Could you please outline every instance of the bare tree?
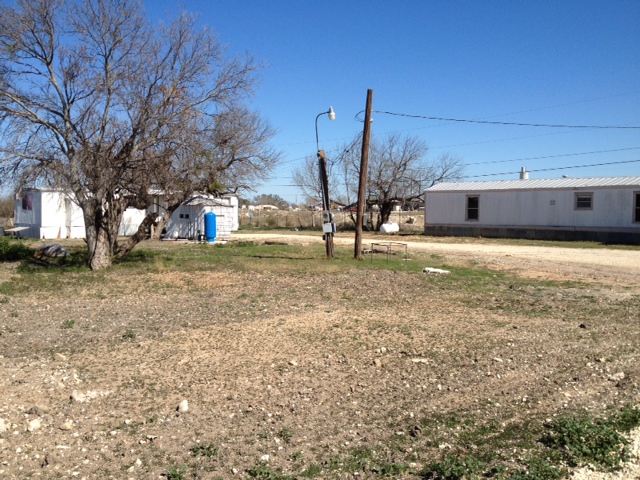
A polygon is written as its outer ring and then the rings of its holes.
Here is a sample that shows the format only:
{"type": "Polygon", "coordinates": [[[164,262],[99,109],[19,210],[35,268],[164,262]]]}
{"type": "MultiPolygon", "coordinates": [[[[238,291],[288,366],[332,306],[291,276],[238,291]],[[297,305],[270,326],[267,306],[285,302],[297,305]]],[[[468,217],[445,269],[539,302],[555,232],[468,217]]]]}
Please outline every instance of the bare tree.
{"type": "MultiPolygon", "coordinates": [[[[360,140],[362,136],[358,135],[350,142],[344,145],[339,146],[336,150],[327,153],[329,193],[332,201],[339,200],[343,203],[349,203],[351,196],[348,179],[350,166],[355,162],[355,157],[357,150],[357,144],[360,140]]],[[[318,160],[316,156],[308,156],[301,167],[295,169],[292,176],[294,184],[299,188],[303,195],[315,201],[319,202],[322,197],[322,190],[320,180],[318,160]]]]}
{"type": "Polygon", "coordinates": [[[280,156],[267,145],[274,132],[266,123],[244,106],[243,99],[252,92],[258,67],[252,59],[227,59],[221,45],[207,29],[196,29],[195,18],[185,13],[168,24],[154,27],[145,19],[140,3],[133,0],[17,0],[16,7],[0,6],[0,183],[16,177],[26,184],[36,181],[71,191],[84,214],[90,267],[95,270],[109,266],[115,257],[126,255],[147,233],[157,214],[148,214],[137,233],[126,244],[118,245],[117,232],[125,208],[146,209],[155,202],[160,191],[166,208],[163,218],[195,191],[220,193],[246,189],[267,175],[280,156]]]}
{"type": "MultiPolygon", "coordinates": [[[[320,180],[318,166],[318,161],[316,157],[307,156],[302,166],[295,169],[292,175],[293,183],[297,186],[304,196],[314,200],[315,202],[319,202],[322,197],[320,180]]],[[[328,183],[332,184],[331,179],[328,183]]]]}
{"type": "MultiPolygon", "coordinates": [[[[464,166],[460,158],[445,153],[433,160],[428,158],[428,145],[416,137],[393,134],[381,139],[373,139],[370,144],[367,186],[367,196],[369,202],[377,205],[376,217],[374,226],[376,230],[390,218],[394,205],[402,205],[419,202],[425,189],[437,183],[461,178],[464,166]]],[[[336,150],[331,156],[334,160],[330,190],[333,198],[343,197],[347,200],[357,198],[358,179],[360,166],[360,151],[355,146],[362,138],[358,135],[354,140],[336,150]]],[[[297,185],[311,184],[317,171],[309,161],[304,168],[296,171],[294,178],[297,185]]],[[[351,219],[356,222],[353,214],[351,219]]]]}

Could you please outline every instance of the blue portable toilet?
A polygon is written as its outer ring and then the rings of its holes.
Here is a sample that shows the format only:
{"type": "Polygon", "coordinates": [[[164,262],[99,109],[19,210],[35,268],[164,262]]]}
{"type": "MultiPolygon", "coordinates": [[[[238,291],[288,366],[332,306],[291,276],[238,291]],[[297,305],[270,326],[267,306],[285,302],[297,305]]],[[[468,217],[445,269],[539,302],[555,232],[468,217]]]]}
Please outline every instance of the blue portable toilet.
{"type": "Polygon", "coordinates": [[[211,243],[215,242],[217,234],[217,230],[216,217],[215,213],[209,212],[204,215],[204,222],[205,238],[207,242],[211,243]]]}

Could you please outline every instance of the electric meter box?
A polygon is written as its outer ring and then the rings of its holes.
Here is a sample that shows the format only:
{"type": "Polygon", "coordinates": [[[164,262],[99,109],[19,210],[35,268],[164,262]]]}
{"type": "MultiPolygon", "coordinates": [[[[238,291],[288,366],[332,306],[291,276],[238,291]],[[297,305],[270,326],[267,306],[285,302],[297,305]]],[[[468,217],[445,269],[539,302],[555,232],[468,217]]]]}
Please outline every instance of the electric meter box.
{"type": "Polygon", "coordinates": [[[336,224],[334,223],[326,223],[324,224],[323,225],[323,233],[335,233],[336,231],[336,224]]]}

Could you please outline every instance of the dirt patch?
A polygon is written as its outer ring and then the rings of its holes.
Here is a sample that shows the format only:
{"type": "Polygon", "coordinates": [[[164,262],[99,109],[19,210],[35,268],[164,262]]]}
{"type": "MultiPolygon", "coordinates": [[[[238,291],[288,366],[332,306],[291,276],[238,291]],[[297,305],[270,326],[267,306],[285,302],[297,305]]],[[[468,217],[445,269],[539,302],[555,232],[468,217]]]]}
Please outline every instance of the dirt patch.
{"type": "MultiPolygon", "coordinates": [[[[604,415],[607,406],[639,402],[640,350],[640,304],[638,251],[519,248],[508,246],[411,242],[408,252],[429,252],[424,263],[482,265],[517,275],[489,281],[489,290],[476,287],[478,281],[391,271],[359,269],[336,273],[215,270],[182,273],[168,266],[142,275],[128,275],[122,270],[107,274],[104,283],[69,288],[62,280],[51,293],[5,295],[0,316],[0,475],[4,478],[156,478],[173,470],[185,472],[186,478],[249,478],[261,470],[294,475],[318,467],[316,478],[379,478],[383,459],[408,466],[392,478],[418,478],[427,463],[464,444],[467,423],[438,423],[441,418],[474,418],[498,435],[567,411],[604,415]],[[583,282],[571,285],[530,283],[531,277],[583,282]],[[365,451],[369,462],[349,463],[365,451]],[[183,400],[188,402],[188,411],[178,411],[183,400]]],[[[504,459],[526,456],[527,451],[513,451],[505,439],[504,459]]],[[[318,242],[316,237],[287,238],[287,242],[318,242]]],[[[0,281],[8,281],[15,271],[2,269],[0,281]]]]}

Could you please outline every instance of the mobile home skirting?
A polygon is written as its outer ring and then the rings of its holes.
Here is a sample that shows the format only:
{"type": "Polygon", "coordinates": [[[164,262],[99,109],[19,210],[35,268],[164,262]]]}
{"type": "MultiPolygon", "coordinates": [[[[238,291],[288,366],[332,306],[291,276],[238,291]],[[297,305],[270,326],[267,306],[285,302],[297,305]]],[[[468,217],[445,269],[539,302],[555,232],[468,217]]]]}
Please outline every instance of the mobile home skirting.
{"type": "Polygon", "coordinates": [[[516,227],[512,226],[464,225],[425,225],[424,235],[435,236],[453,236],[499,238],[509,238],[539,240],[572,241],[589,241],[612,244],[640,245],[640,229],[635,228],[621,229],[599,228],[580,228],[564,227],[520,226],[516,227]]]}

